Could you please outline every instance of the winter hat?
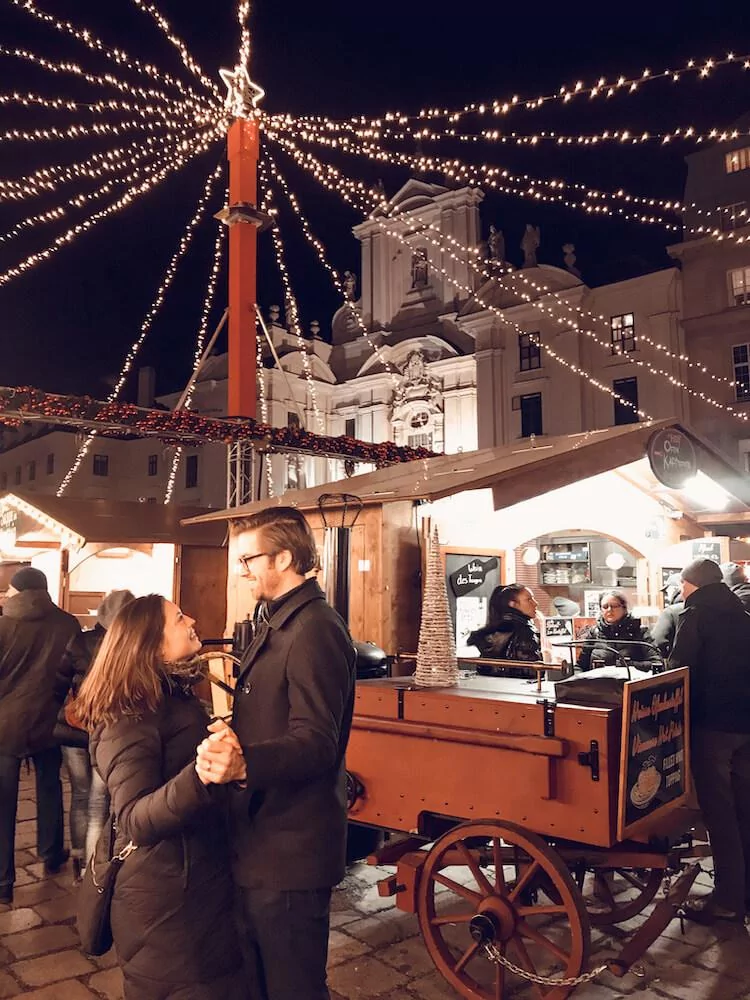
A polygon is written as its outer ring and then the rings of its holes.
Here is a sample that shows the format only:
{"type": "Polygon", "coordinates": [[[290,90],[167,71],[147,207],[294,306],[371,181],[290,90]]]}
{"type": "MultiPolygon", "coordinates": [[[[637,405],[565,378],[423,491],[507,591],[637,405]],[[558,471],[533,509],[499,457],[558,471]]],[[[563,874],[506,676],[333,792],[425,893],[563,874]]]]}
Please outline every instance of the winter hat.
{"type": "Polygon", "coordinates": [[[719,564],[711,560],[703,558],[699,558],[686,565],[681,573],[681,579],[699,588],[711,584],[722,582],[722,572],[719,564]]]}
{"type": "Polygon", "coordinates": [[[673,589],[679,589],[681,585],[682,579],[680,573],[672,573],[667,579],[664,585],[661,589],[661,592],[664,593],[673,589]]]}
{"type": "Polygon", "coordinates": [[[135,596],[128,590],[114,590],[105,597],[97,609],[96,615],[98,623],[103,629],[108,629],[119,612],[126,605],[135,600],[135,596]]]}
{"type": "Polygon", "coordinates": [[[747,582],[747,578],[744,569],[734,562],[722,563],[720,567],[722,574],[723,582],[730,587],[742,584],[747,582]]]}
{"type": "Polygon", "coordinates": [[[559,616],[566,617],[574,617],[580,615],[580,605],[570,599],[563,597],[556,597],[552,602],[559,616]]]}
{"type": "Polygon", "coordinates": [[[48,591],[48,583],[47,578],[43,572],[31,566],[25,566],[14,574],[10,580],[10,584],[16,591],[21,592],[28,590],[37,590],[48,591]]]}

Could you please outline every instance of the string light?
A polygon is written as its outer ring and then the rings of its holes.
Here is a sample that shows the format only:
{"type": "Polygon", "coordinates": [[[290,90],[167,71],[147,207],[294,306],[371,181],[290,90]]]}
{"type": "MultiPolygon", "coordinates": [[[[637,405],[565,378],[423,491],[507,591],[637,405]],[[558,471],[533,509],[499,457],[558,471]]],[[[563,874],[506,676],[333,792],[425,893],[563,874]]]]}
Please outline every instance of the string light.
{"type": "Polygon", "coordinates": [[[341,275],[330,263],[324,246],[312,231],[308,220],[302,211],[296,196],[289,186],[271,154],[266,151],[266,161],[271,171],[295,212],[307,240],[314,249],[323,268],[328,272],[335,287],[341,296],[350,314],[354,319],[373,352],[389,374],[394,387],[398,387],[400,373],[393,367],[377,343],[372,339],[361,315],[347,295],[341,275]]]}
{"type": "MultiPolygon", "coordinates": [[[[318,405],[316,388],[311,366],[307,343],[303,337],[296,296],[293,291],[286,262],[284,245],[278,226],[274,225],[271,230],[276,264],[282,281],[285,297],[287,320],[297,340],[306,380],[309,388],[311,405],[321,433],[324,429],[324,422],[318,405]]],[[[275,215],[275,211],[271,206],[273,198],[273,191],[269,184],[263,161],[260,162],[260,176],[264,191],[261,209],[275,215]]]]}
{"type": "Polygon", "coordinates": [[[131,0],[137,8],[151,17],[171,44],[175,47],[180,54],[183,64],[212,94],[223,107],[224,99],[216,83],[207,76],[190,53],[185,44],[173,31],[169,23],[158,10],[155,6],[143,0],[131,0]]]}
{"type": "MultiPolygon", "coordinates": [[[[266,385],[266,372],[263,355],[263,344],[262,333],[260,329],[260,321],[256,325],[256,365],[258,388],[261,412],[261,418],[264,424],[268,424],[269,409],[268,404],[268,397],[266,385]]],[[[275,496],[272,466],[271,453],[266,453],[265,462],[268,498],[275,496]]]]}
{"type": "MultiPolygon", "coordinates": [[[[178,267],[188,250],[195,232],[205,213],[215,185],[222,173],[223,159],[208,177],[194,213],[187,225],[158,288],[156,296],[143,321],[138,337],[130,347],[116,383],[108,397],[107,403],[115,403],[132,369],[135,359],[151,328],[177,272],[178,267]]],[[[73,463],[63,479],[56,493],[58,497],[62,496],[80,467],[99,431],[92,431],[79,450],[73,463]]]]}
{"type": "Polygon", "coordinates": [[[88,29],[81,30],[68,21],[62,20],[36,7],[32,0],[10,0],[14,5],[24,10],[37,19],[51,26],[61,33],[66,33],[110,61],[176,89],[191,103],[208,106],[205,96],[184,84],[181,80],[159,71],[155,66],[141,62],[120,49],[112,49],[107,46],[88,29]]]}
{"type": "Polygon", "coordinates": [[[251,50],[251,38],[249,29],[250,7],[250,0],[239,0],[238,5],[238,21],[240,26],[241,36],[240,49],[238,65],[242,67],[248,67],[250,62],[251,50]]]}

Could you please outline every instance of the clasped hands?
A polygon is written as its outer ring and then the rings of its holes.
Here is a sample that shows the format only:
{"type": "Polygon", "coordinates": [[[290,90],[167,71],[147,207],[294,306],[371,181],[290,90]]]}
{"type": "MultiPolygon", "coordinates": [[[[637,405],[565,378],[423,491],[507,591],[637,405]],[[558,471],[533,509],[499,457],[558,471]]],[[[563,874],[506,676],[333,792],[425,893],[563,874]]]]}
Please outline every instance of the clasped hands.
{"type": "Polygon", "coordinates": [[[238,738],[229,725],[221,719],[208,725],[210,735],[199,744],[196,755],[196,771],[201,782],[205,785],[213,783],[220,784],[245,781],[247,776],[246,764],[238,738]]]}

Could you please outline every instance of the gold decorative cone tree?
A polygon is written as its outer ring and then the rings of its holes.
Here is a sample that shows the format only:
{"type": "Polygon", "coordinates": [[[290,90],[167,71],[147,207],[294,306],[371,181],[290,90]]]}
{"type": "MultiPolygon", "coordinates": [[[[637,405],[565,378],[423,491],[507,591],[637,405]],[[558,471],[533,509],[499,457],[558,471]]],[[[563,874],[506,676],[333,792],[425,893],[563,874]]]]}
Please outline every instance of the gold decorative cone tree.
{"type": "Polygon", "coordinates": [[[458,683],[458,667],[445,578],[440,555],[440,546],[438,532],[436,527],[430,541],[426,566],[426,574],[415,676],[416,683],[420,686],[449,686],[458,683]]]}

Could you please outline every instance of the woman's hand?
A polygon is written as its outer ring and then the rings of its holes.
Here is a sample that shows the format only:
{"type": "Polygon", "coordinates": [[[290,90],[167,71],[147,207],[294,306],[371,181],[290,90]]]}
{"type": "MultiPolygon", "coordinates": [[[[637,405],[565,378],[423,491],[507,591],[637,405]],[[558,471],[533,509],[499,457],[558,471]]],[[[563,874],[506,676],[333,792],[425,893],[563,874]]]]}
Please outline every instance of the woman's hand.
{"type": "Polygon", "coordinates": [[[196,770],[199,778],[204,785],[246,781],[247,774],[246,765],[239,741],[235,733],[224,723],[220,721],[208,727],[214,731],[197,747],[196,770]]]}

